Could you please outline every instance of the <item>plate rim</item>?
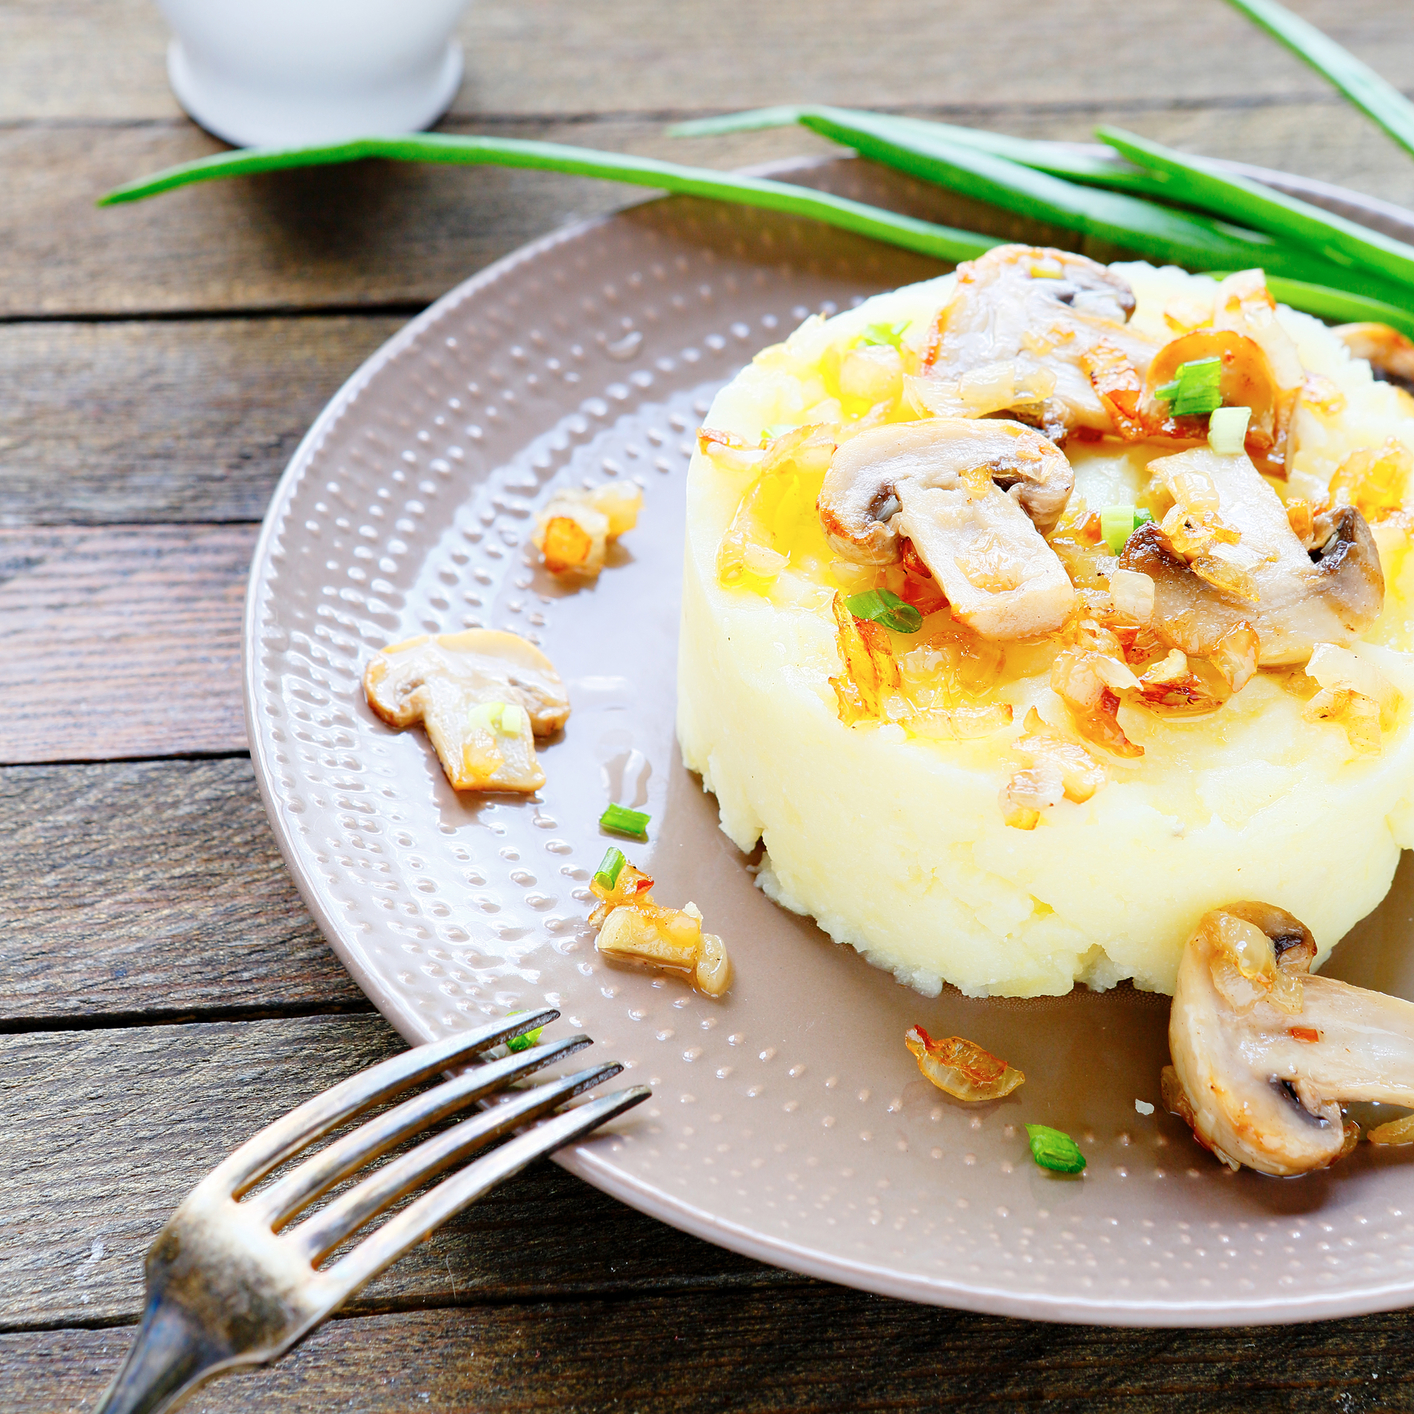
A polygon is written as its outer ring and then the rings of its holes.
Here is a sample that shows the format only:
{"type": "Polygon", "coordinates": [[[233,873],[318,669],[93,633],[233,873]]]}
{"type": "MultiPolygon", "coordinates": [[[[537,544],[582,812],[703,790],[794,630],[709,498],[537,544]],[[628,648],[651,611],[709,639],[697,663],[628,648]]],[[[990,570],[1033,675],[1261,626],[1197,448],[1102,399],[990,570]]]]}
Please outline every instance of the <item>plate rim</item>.
{"type": "MultiPolygon", "coordinates": [[[[550,1159],[572,1174],[649,1217],[701,1239],[775,1267],[892,1298],[1023,1320],[1142,1329],[1277,1325],[1350,1317],[1395,1309],[1414,1302],[1414,1278],[1335,1293],[1216,1301],[1165,1301],[1018,1292],[948,1277],[926,1278],[784,1241],[715,1215],[607,1164],[583,1143],[557,1151],[550,1159]]],[[[286,867],[326,941],[374,1008],[413,1047],[432,1038],[347,945],[334,918],[324,907],[273,793],[270,744],[260,727],[258,668],[261,590],[277,530],[311,460],[331,430],[383,368],[463,302],[494,287],[510,273],[565,244],[573,243],[641,207],[682,198],[659,196],[630,202],[610,212],[578,220],[515,248],[447,291],[374,350],[338,388],[295,448],[272,493],[252,553],[242,614],[242,681],[244,714],[251,762],[264,809],[286,867]]],[[[1277,188],[1341,203],[1341,215],[1365,211],[1373,225],[1399,220],[1414,238],[1414,212],[1343,187],[1272,170],[1227,162],[1253,178],[1277,177],[1293,185],[1277,188]]],[[[857,158],[844,154],[790,158],[741,169],[753,175],[783,176],[857,158]]]]}

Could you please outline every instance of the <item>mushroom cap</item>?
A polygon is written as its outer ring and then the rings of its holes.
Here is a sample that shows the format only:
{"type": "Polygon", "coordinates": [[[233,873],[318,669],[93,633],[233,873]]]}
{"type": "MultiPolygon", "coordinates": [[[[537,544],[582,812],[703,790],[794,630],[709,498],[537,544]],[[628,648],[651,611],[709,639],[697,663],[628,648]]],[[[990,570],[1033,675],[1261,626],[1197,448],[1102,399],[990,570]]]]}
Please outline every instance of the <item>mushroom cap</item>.
{"type": "Polygon", "coordinates": [[[539,649],[514,633],[479,629],[452,634],[414,637],[374,654],[364,670],[364,691],[371,708],[388,724],[401,728],[423,722],[450,782],[458,789],[535,790],[544,784],[544,773],[536,761],[532,736],[548,736],[562,726],[570,713],[568,697],[553,664],[539,649]],[[475,708],[500,703],[522,708],[526,722],[511,732],[475,719],[475,708]]]}
{"type": "Polygon", "coordinates": [[[1246,455],[1224,456],[1198,447],[1149,464],[1151,476],[1170,470],[1195,470],[1209,475],[1219,496],[1218,515],[1241,533],[1240,548],[1252,563],[1249,572],[1259,592],[1255,602],[1224,592],[1198,575],[1176,554],[1156,522],[1131,534],[1120,557],[1120,567],[1148,574],[1155,584],[1154,626],[1167,642],[1193,656],[1210,656],[1224,633],[1244,621],[1258,632],[1260,666],[1305,663],[1318,643],[1349,644],[1376,620],[1383,604],[1384,580],[1377,547],[1363,516],[1352,507],[1340,506],[1316,519],[1317,548],[1309,553],[1292,529],[1281,501],[1246,455]]]}
{"type": "Polygon", "coordinates": [[[1174,1070],[1187,1106],[1185,1115],[1200,1140],[1226,1161],[1275,1175],[1292,1175],[1328,1165],[1343,1153],[1345,1142],[1339,1102],[1365,1099],[1414,1106],[1414,1003],[1308,972],[1316,948],[1308,930],[1287,912],[1267,903],[1243,902],[1205,913],[1181,957],[1170,1020],[1169,1037],[1174,1070]]]}
{"type": "Polygon", "coordinates": [[[1055,523],[1069,495],[1074,475],[1063,453],[1034,429],[1003,419],[934,418],[882,426],[861,432],[838,447],[816,502],[825,536],[842,556],[862,564],[889,564],[901,559],[900,535],[907,536],[947,597],[954,615],[988,638],[1032,637],[1060,627],[1073,602],[1073,589],[1061,563],[1040,533],[1055,523]]]}

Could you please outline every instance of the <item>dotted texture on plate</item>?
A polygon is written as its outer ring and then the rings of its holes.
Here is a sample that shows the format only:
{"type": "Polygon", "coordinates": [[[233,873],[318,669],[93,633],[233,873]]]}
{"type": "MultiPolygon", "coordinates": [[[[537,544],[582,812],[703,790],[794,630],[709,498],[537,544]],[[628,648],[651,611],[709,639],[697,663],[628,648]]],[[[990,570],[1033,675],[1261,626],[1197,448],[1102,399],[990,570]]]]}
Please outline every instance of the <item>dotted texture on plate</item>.
{"type": "MultiPolygon", "coordinates": [[[[333,945],[381,1011],[413,1042],[546,1001],[655,1091],[652,1101],[560,1161],[593,1183],[678,1226],[768,1261],[893,1295],[1024,1316],[1154,1325],[1295,1319],[1400,1305],[1414,1295],[1414,1190],[1401,1153],[1372,1153],[1296,1183],[1226,1173],[1160,1108],[1148,1116],[1166,1054],[1167,1001],[1128,990],[1019,1003],[917,996],[763,897],[747,860],[716,829],[716,805],[676,756],[673,717],[684,481],[695,430],[716,390],[756,351],[806,317],[939,272],[931,262],[792,219],[673,198],[536,243],[451,293],[382,349],[337,396],[292,460],[266,521],[246,606],[246,691],[252,754],[275,829],[300,888],[333,945]],[[365,707],[359,679],[370,652],[404,636],[478,626],[512,629],[544,647],[569,685],[574,715],[541,754],[549,783],[535,799],[457,797],[420,731],[392,732],[365,707]],[[695,901],[729,946],[737,976],[729,997],[713,1003],[677,980],[605,962],[586,927],[589,878],[608,842],[596,822],[609,800],[652,813],[652,843],[624,850],[657,878],[661,901],[695,901]],[[567,591],[537,567],[530,542],[534,511],[556,487],[620,480],[643,486],[646,510],[595,585],[567,591]],[[902,1040],[915,1021],[936,1035],[965,1034],[1022,1068],[1028,1082],[1008,1100],[974,1109],[952,1102],[922,1079],[902,1040]],[[1090,1161],[1083,1178],[1048,1174],[1028,1158],[1027,1121],[1070,1131],[1090,1161]]],[[[812,167],[809,180],[937,219],[964,222],[944,196],[859,162],[812,167]]]]}

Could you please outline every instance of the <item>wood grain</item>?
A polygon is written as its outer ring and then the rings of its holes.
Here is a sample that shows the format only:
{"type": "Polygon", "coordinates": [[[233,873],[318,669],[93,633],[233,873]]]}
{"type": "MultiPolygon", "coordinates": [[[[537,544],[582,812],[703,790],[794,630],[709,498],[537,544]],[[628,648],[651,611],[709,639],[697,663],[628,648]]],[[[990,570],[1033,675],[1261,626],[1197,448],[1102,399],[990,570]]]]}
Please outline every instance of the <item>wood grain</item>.
{"type": "Polygon", "coordinates": [[[7,708],[0,720],[0,764],[240,751],[246,746],[240,690],[240,611],[256,529],[248,526],[162,526],[85,529],[0,530],[0,691],[7,708]]]}
{"type": "MultiPolygon", "coordinates": [[[[188,1406],[193,1414],[356,1408],[360,1414],[404,1414],[416,1410],[487,1414],[669,1410],[692,1414],[811,1414],[950,1409],[1027,1409],[1052,1414],[1319,1414],[1414,1410],[1414,1368],[1403,1314],[1260,1331],[1124,1331],[1033,1324],[915,1306],[814,1283],[783,1289],[472,1308],[335,1320],[272,1369],[230,1376],[199,1391],[188,1406]]],[[[0,1336],[0,1382],[10,1393],[12,1414],[44,1414],[87,1407],[121,1359],[132,1332],[119,1328],[0,1336]]]]}
{"type": "Polygon", "coordinates": [[[0,404],[0,525],[260,520],[280,472],[323,405],[366,357],[405,322],[401,316],[81,324],[55,323],[0,325],[0,385],[8,391],[0,404]]]}
{"type": "MultiPolygon", "coordinates": [[[[1319,80],[1260,32],[1218,3],[1151,0],[1138,10],[1120,0],[1056,0],[1040,7],[1020,0],[964,0],[941,6],[918,0],[866,7],[843,0],[817,0],[805,11],[738,0],[621,1],[617,4],[567,6],[555,0],[489,0],[471,7],[460,27],[468,71],[453,112],[534,115],[677,111],[803,101],[880,105],[974,102],[1000,106],[1073,103],[1101,87],[1113,99],[1148,105],[1324,92],[1319,80]]],[[[156,8],[139,0],[10,0],[0,11],[0,118],[134,120],[176,116],[163,62],[168,30],[156,8]]],[[[1294,7],[1398,84],[1410,72],[1414,46],[1403,8],[1374,0],[1291,0],[1294,7]]]]}
{"type": "Polygon", "coordinates": [[[0,835],[5,841],[5,867],[0,878],[0,1029],[39,1029],[48,1024],[79,1024],[104,1015],[136,1020],[199,1014],[361,1008],[368,1004],[320,934],[294,888],[269,829],[249,760],[226,759],[8,768],[0,771],[0,835]]]}
{"type": "MultiPolygon", "coordinates": [[[[354,1015],[247,1022],[138,1027],[0,1036],[0,1328],[135,1319],[142,1307],[142,1254],[165,1218],[195,1182],[234,1146],[301,1101],[404,1046],[402,1040],[376,1015],[354,1015]]],[[[654,1223],[547,1164],[501,1188],[412,1252],[359,1297],[360,1309],[624,1291],[799,1281],[654,1223]]]]}

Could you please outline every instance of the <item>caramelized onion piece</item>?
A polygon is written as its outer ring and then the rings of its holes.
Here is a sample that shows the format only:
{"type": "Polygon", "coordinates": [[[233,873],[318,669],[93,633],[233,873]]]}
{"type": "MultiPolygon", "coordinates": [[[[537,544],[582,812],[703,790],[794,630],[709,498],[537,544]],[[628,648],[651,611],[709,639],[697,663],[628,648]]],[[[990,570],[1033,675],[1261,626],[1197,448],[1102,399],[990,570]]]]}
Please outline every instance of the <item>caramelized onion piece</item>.
{"type": "Polygon", "coordinates": [[[1331,331],[1341,338],[1352,356],[1368,361],[1372,369],[1405,382],[1414,382],[1414,342],[1387,324],[1376,322],[1361,322],[1338,326],[1331,331]]]}
{"type": "Polygon", "coordinates": [[[924,1076],[940,1089],[957,1099],[970,1102],[990,1101],[1004,1097],[1024,1083],[1024,1074],[970,1041],[957,1036],[935,1040],[918,1024],[905,1033],[905,1044],[915,1057],[924,1076]]]}

